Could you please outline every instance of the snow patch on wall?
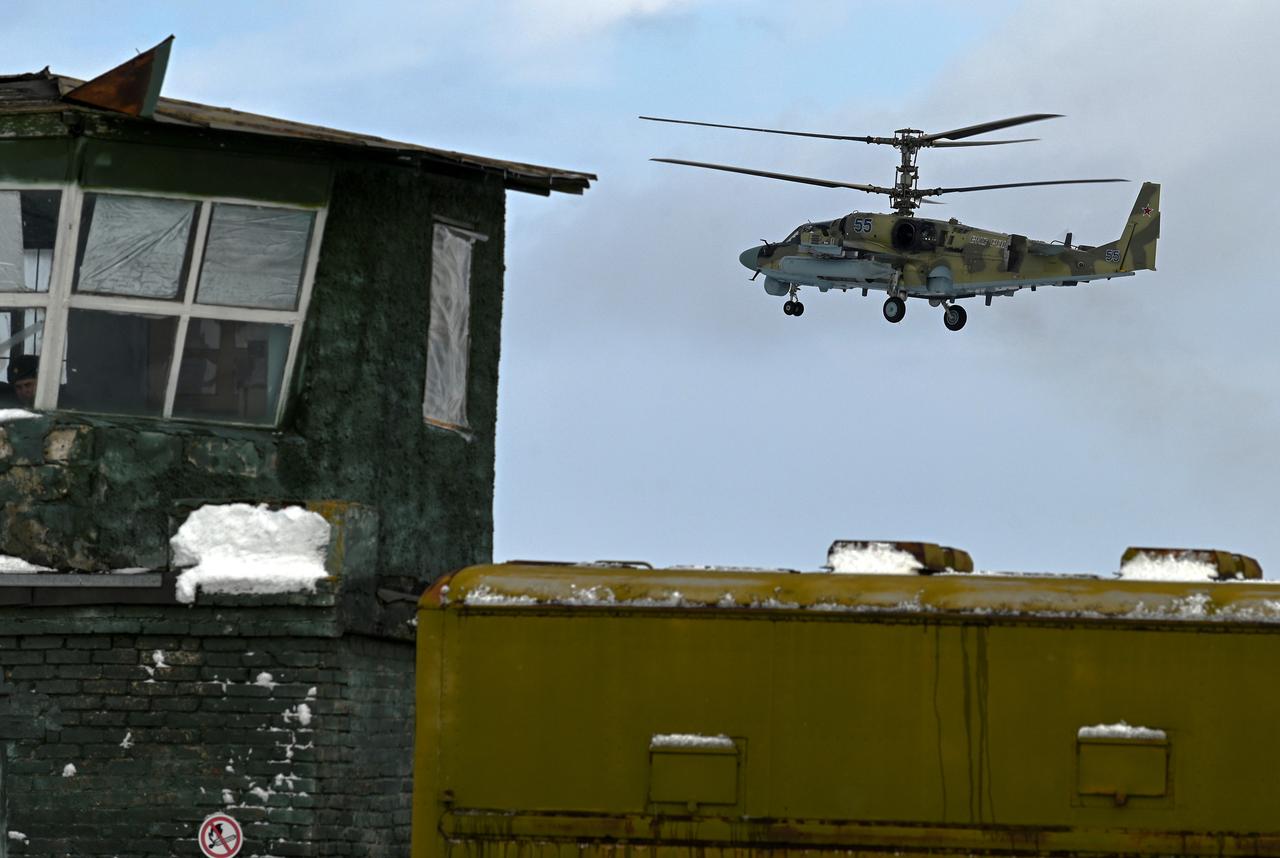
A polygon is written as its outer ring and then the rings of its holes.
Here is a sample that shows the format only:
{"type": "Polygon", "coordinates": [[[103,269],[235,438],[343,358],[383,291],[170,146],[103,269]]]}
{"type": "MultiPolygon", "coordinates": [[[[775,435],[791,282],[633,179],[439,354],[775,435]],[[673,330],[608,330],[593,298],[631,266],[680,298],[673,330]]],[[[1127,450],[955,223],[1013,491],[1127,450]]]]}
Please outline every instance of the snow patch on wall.
{"type": "Polygon", "coordinates": [[[731,738],[723,734],[711,735],[684,733],[674,734],[653,734],[650,741],[650,749],[683,748],[732,750],[735,746],[731,738]]]}
{"type": "Polygon", "coordinates": [[[62,778],[71,777],[77,775],[77,770],[75,764],[69,763],[62,769],[62,778]]]}
{"type": "Polygon", "coordinates": [[[1165,731],[1141,726],[1132,726],[1122,720],[1113,724],[1101,724],[1080,727],[1077,733],[1078,738],[1112,738],[1135,739],[1164,740],[1167,738],[1165,731]]]}
{"type": "Polygon", "coordinates": [[[203,506],[192,513],[171,540],[174,566],[187,568],[176,579],[176,596],[180,602],[194,602],[197,587],[206,593],[261,594],[305,591],[314,593],[316,581],[327,576],[324,561],[330,536],[330,526],[322,516],[300,507],[272,510],[263,505],[226,504],[203,506]]]}
{"type": "Polygon", "coordinates": [[[897,574],[908,575],[917,573],[924,567],[912,554],[893,548],[889,543],[867,543],[862,545],[836,546],[829,556],[829,563],[833,573],[850,574],[897,574]]]}
{"type": "Polygon", "coordinates": [[[41,415],[22,409],[11,409],[0,409],[0,424],[10,422],[15,420],[35,418],[41,415]]]}
{"type": "Polygon", "coordinates": [[[300,703],[296,706],[285,710],[283,714],[284,722],[289,723],[295,720],[301,727],[309,727],[313,716],[310,707],[305,703],[300,703]]]}

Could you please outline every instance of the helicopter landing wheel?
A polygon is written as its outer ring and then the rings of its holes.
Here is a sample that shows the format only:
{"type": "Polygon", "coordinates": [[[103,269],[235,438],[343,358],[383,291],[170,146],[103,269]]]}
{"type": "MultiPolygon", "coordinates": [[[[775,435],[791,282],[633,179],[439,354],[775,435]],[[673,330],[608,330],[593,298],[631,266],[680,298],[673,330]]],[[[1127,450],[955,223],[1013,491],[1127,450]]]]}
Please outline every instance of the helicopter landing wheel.
{"type": "Polygon", "coordinates": [[[888,298],[883,305],[883,314],[885,319],[892,323],[897,323],[901,321],[905,315],[905,302],[899,297],[894,296],[888,298]]]}
{"type": "Polygon", "coordinates": [[[795,302],[788,300],[783,305],[783,313],[790,316],[794,314],[795,302]]]}
{"type": "Polygon", "coordinates": [[[798,301],[793,302],[792,315],[797,317],[802,315],[804,311],[804,305],[798,301]]]}
{"type": "Polygon", "coordinates": [[[954,304],[946,307],[943,314],[943,319],[945,327],[952,331],[958,331],[963,328],[967,320],[967,314],[963,307],[954,304]]]}

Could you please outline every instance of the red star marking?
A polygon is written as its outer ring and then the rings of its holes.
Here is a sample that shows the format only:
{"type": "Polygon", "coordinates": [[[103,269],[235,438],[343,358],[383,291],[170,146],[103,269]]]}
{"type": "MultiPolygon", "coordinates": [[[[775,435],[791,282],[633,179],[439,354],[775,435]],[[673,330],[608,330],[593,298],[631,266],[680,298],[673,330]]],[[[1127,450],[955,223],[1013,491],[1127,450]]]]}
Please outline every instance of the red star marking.
{"type": "Polygon", "coordinates": [[[1145,216],[1150,216],[1154,210],[1150,207],[1146,206],[1141,210],[1144,217],[1145,216]]]}

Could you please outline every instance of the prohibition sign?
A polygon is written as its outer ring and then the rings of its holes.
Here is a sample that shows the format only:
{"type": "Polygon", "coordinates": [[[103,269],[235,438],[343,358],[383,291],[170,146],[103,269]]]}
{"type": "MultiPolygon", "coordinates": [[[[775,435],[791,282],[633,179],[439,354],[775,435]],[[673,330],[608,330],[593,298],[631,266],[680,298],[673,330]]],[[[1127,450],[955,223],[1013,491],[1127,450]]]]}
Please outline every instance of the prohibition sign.
{"type": "Polygon", "coordinates": [[[219,813],[206,818],[199,829],[198,840],[201,851],[206,858],[234,858],[239,852],[243,843],[242,831],[239,823],[227,814],[219,813]]]}

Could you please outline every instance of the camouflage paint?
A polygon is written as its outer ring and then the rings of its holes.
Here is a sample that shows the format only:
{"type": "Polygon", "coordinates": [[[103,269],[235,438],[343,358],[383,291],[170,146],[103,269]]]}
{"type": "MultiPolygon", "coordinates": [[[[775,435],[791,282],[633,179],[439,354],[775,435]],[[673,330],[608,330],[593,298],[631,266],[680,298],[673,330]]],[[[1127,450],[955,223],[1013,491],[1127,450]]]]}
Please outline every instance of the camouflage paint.
{"type": "Polygon", "coordinates": [[[840,219],[802,226],[785,242],[745,251],[739,259],[746,267],[762,272],[772,281],[830,289],[868,288],[909,297],[954,299],[993,294],[1010,294],[1023,288],[1044,285],[1072,285],[1081,281],[1130,275],[1137,270],[1154,270],[1156,246],[1160,227],[1159,184],[1144,183],[1119,239],[1096,247],[1064,246],[968,226],[954,219],[946,221],[856,211],[840,219]],[[918,236],[930,232],[935,238],[905,246],[894,241],[894,233],[907,225],[918,236]],[[884,273],[886,266],[893,272],[887,278],[884,273]]]}

